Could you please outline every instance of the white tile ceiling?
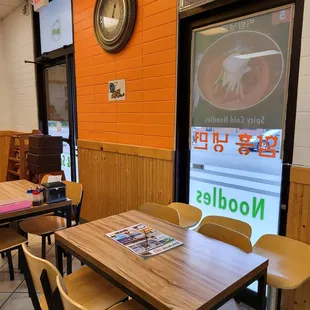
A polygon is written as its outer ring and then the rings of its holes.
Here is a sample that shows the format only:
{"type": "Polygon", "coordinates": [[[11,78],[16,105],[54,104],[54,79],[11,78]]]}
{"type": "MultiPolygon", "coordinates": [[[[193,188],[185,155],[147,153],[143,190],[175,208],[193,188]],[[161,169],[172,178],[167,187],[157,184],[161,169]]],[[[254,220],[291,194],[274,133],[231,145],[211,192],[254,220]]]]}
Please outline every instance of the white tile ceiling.
{"type": "Polygon", "coordinates": [[[20,4],[25,1],[23,0],[0,0],[0,20],[4,18],[20,4]]]}

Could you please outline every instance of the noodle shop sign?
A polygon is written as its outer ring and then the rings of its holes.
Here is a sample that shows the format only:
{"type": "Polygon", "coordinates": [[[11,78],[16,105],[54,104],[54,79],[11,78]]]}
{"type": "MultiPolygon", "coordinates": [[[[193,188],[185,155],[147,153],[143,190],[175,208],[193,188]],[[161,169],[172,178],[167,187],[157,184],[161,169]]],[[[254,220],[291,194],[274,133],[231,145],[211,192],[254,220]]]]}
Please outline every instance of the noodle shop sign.
{"type": "Polygon", "coordinates": [[[209,127],[270,128],[281,128],[286,104],[287,78],[289,47],[289,40],[291,31],[292,9],[289,8],[253,16],[251,18],[235,20],[229,23],[197,29],[193,34],[192,83],[192,126],[209,127]]]}

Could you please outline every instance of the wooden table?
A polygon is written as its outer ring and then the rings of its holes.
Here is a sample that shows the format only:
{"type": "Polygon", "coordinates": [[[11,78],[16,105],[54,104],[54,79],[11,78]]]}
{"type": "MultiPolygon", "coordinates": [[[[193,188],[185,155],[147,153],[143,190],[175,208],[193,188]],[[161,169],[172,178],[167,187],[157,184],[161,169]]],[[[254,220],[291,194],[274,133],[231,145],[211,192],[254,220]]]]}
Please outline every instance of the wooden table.
{"type": "Polygon", "coordinates": [[[266,279],[268,260],[253,253],[247,254],[236,248],[224,243],[206,237],[195,232],[186,230],[178,226],[160,220],[137,211],[132,211],[113,216],[55,233],[57,264],[59,271],[63,273],[59,252],[60,248],[70,252],[76,257],[145,306],[149,309],[216,309],[233,297],[241,289],[245,288],[254,281],[258,279],[258,309],[264,309],[266,288],[266,279]],[[137,223],[143,223],[183,242],[184,245],[153,257],[146,259],[140,257],[105,236],[106,233],[130,226],[137,223]]]}
{"type": "MultiPolygon", "coordinates": [[[[60,210],[66,210],[67,218],[67,226],[71,228],[71,199],[66,199],[68,200],[56,203],[47,204],[45,203],[40,206],[31,207],[26,209],[4,213],[0,213],[0,224],[8,222],[18,221],[27,218],[52,212],[60,210]]],[[[26,180],[19,180],[17,181],[4,182],[0,183],[0,200],[4,200],[18,198],[27,199],[26,192],[31,186],[34,190],[36,185],[26,180]]]]}
{"type": "MultiPolygon", "coordinates": [[[[40,206],[35,206],[25,209],[4,213],[0,213],[0,224],[11,222],[18,221],[28,218],[53,212],[58,211],[65,211],[66,213],[67,227],[71,227],[72,215],[72,209],[71,207],[72,203],[70,199],[61,202],[49,204],[45,203],[40,206]]],[[[34,189],[36,185],[26,180],[19,180],[17,181],[4,182],[0,183],[0,200],[19,198],[26,199],[26,191],[31,187],[34,189]]],[[[39,305],[36,292],[29,271],[27,264],[24,267],[25,278],[29,289],[30,296],[32,300],[35,309],[39,309],[39,305]]],[[[72,273],[72,257],[70,252],[67,257],[67,266],[68,274],[72,273]]]]}

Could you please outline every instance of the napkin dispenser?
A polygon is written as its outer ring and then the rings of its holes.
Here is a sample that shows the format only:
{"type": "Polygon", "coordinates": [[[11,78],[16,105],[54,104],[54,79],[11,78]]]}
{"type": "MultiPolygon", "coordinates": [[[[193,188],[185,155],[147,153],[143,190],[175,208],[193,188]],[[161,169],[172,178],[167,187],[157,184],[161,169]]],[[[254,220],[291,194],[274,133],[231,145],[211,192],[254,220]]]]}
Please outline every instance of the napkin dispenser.
{"type": "Polygon", "coordinates": [[[54,203],[64,201],[66,200],[66,186],[64,183],[60,182],[53,182],[49,183],[45,183],[41,185],[45,188],[45,199],[47,203],[54,203]]]}

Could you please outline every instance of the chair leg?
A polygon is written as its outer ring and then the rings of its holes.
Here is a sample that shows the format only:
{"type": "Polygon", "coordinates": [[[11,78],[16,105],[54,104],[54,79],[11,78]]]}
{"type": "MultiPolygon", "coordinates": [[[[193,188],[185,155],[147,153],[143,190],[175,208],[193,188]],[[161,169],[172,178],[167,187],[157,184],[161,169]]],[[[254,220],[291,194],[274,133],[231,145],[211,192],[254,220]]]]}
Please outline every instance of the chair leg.
{"type": "Polygon", "coordinates": [[[42,253],[41,255],[42,259],[46,259],[46,236],[44,236],[46,235],[42,236],[42,253]]]}
{"type": "Polygon", "coordinates": [[[48,235],[47,237],[48,241],[48,245],[51,245],[52,241],[51,243],[51,235],[48,235]]]}
{"type": "Polygon", "coordinates": [[[5,252],[2,252],[1,254],[1,258],[5,258],[5,252]]]}
{"type": "Polygon", "coordinates": [[[9,268],[10,280],[13,281],[14,281],[14,270],[12,257],[11,252],[10,250],[7,251],[8,263],[9,268]]]}
{"type": "Polygon", "coordinates": [[[21,253],[22,249],[21,245],[18,249],[18,267],[21,273],[23,274],[22,262],[21,253]]]}
{"type": "Polygon", "coordinates": [[[268,285],[267,298],[267,309],[270,310],[275,310],[277,309],[278,291],[276,288],[269,286],[268,285]]]}
{"type": "Polygon", "coordinates": [[[24,232],[23,231],[23,236],[27,239],[26,246],[28,247],[29,246],[28,237],[28,233],[24,232]]]}

